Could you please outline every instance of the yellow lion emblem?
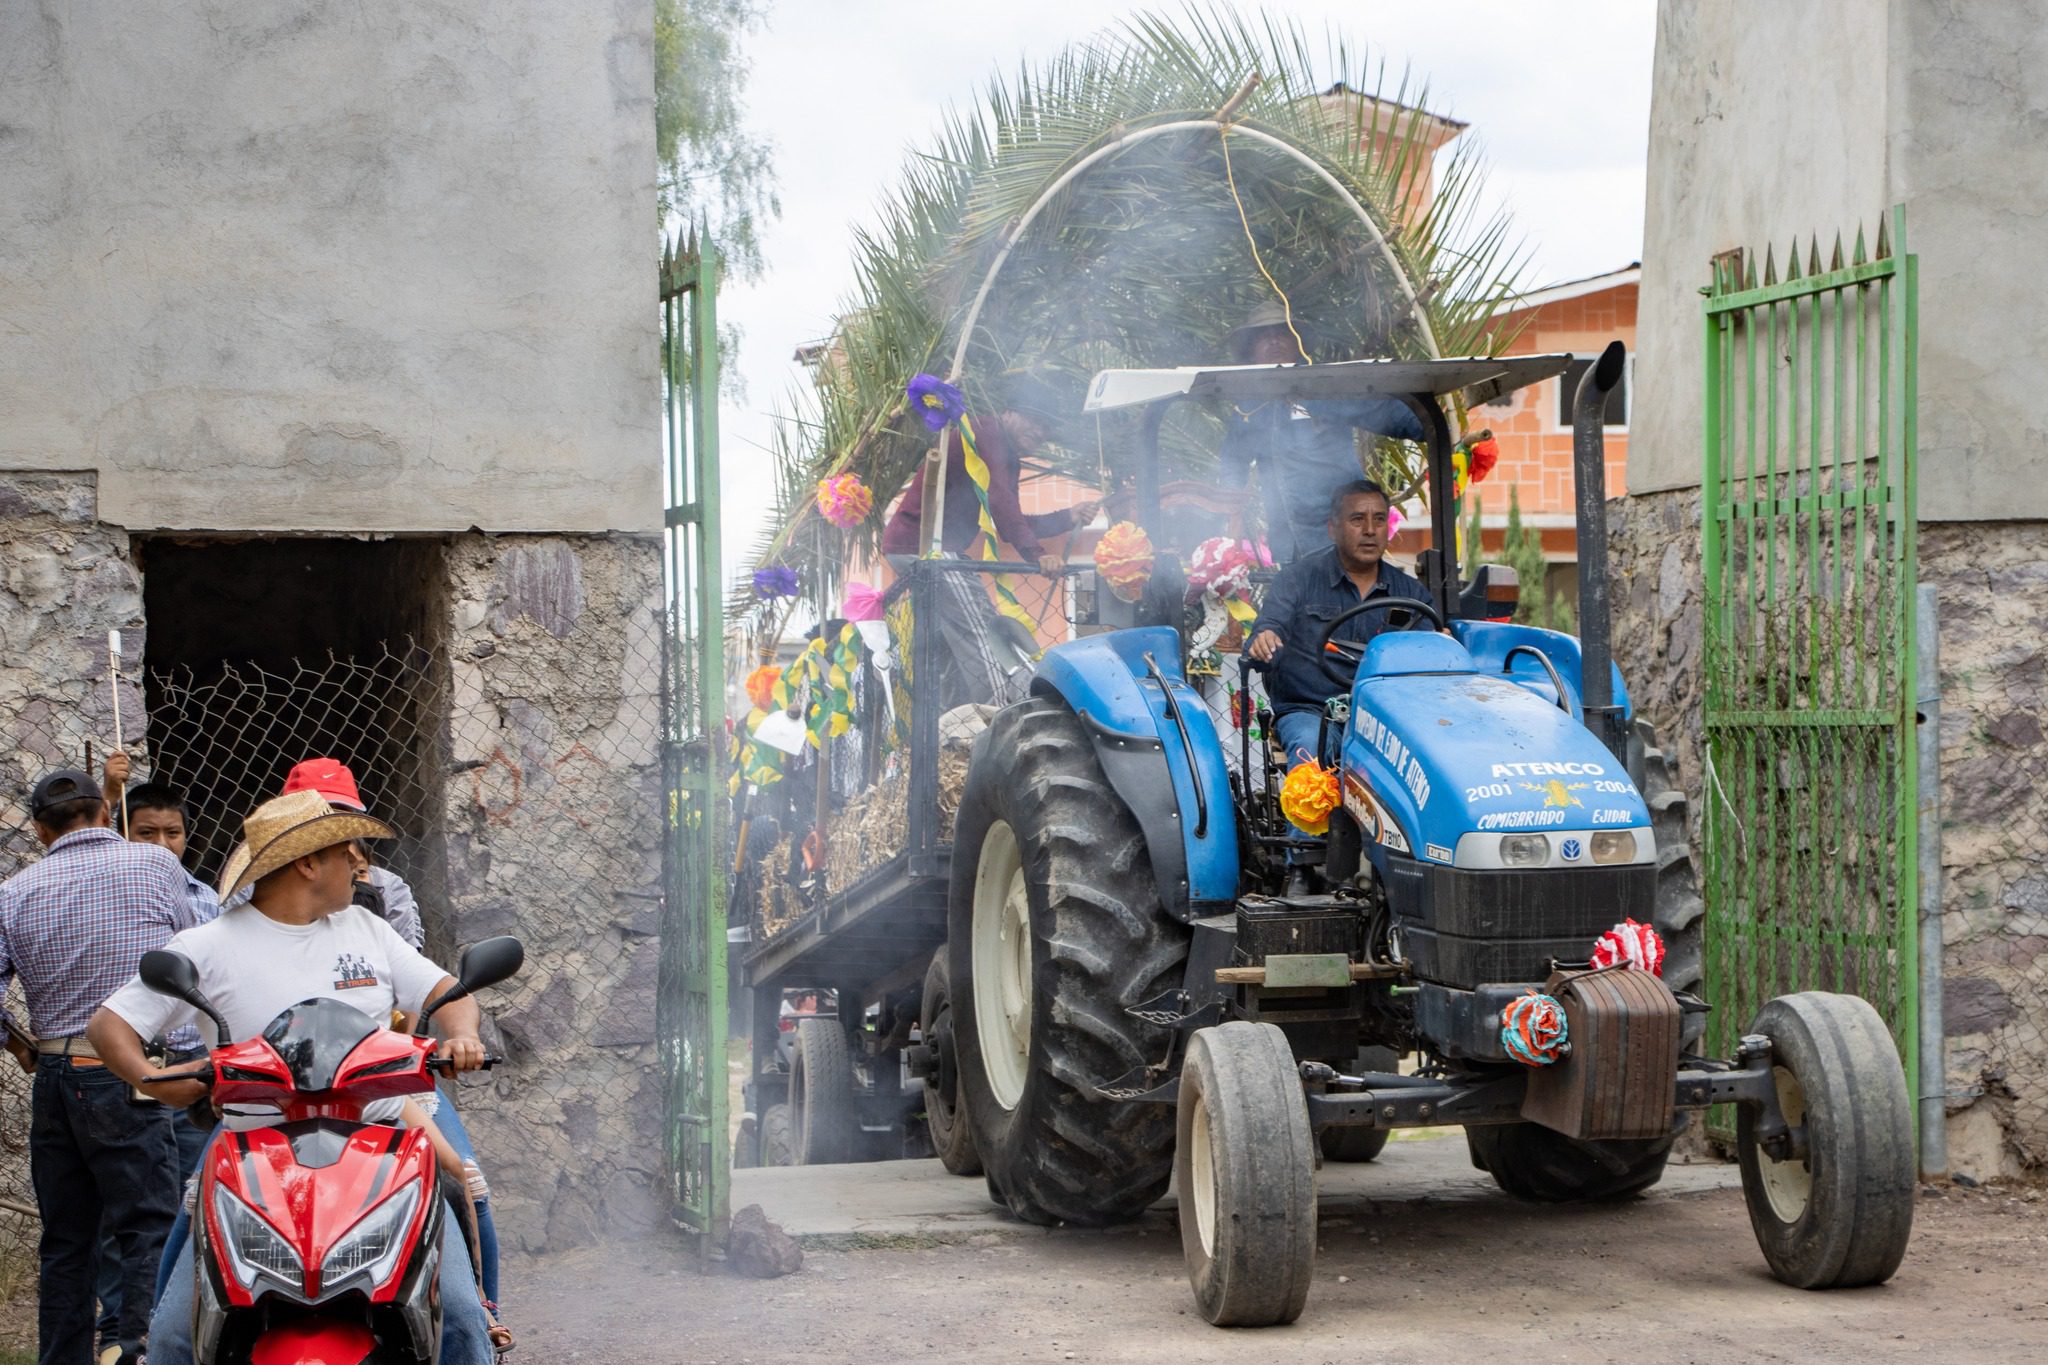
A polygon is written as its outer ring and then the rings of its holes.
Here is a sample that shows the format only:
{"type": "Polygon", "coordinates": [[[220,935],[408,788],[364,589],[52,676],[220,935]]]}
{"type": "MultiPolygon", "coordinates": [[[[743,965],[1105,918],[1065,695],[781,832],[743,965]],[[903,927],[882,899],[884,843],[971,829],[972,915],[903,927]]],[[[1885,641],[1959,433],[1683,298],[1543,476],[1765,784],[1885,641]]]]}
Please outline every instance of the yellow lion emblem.
{"type": "Polygon", "coordinates": [[[1583,803],[1570,793],[1586,789],[1589,784],[1582,782],[1567,785],[1555,779],[1542,784],[1523,782],[1522,786],[1526,791],[1543,793],[1545,797],[1543,808],[1583,807],[1583,803]]]}

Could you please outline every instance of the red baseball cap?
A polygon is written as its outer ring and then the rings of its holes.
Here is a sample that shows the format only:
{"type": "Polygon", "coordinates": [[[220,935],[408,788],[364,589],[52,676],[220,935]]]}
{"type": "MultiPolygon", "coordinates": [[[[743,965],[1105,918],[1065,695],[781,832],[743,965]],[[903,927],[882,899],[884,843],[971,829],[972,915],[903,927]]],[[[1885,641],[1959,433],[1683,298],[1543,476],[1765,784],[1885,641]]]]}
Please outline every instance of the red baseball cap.
{"type": "Polygon", "coordinates": [[[330,803],[358,811],[366,810],[352,772],[347,765],[336,759],[328,757],[317,757],[297,763],[289,772],[281,794],[289,794],[300,791],[312,791],[318,793],[330,803]]]}

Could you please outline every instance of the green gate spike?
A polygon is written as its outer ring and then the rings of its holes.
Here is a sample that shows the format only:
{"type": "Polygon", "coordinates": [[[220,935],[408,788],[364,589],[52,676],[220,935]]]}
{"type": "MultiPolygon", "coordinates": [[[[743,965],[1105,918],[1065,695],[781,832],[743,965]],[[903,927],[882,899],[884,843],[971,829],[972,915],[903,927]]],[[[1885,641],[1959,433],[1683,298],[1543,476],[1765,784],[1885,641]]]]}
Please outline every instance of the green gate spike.
{"type": "Polygon", "coordinates": [[[1876,246],[1876,259],[1888,259],[1891,254],[1886,216],[1880,215],[1876,246]]]}
{"type": "Polygon", "coordinates": [[[1860,266],[1868,262],[1868,257],[1863,228],[1859,223],[1856,235],[1852,260],[1852,264],[1860,266]]]}
{"type": "Polygon", "coordinates": [[[1837,230],[1834,241],[1829,267],[1830,271],[1839,271],[1844,268],[1844,262],[1841,235],[1837,230]]]}
{"type": "Polygon", "coordinates": [[[1774,258],[1774,248],[1767,244],[1766,255],[1762,283],[1765,288],[1778,283],[1774,258]]]}
{"type": "Polygon", "coordinates": [[[1784,279],[1788,283],[1802,278],[1801,256],[1795,235],[1789,244],[1787,272],[1784,279]]]}
{"type": "Polygon", "coordinates": [[[1818,236],[1816,232],[1810,239],[1809,246],[1809,275],[1817,275],[1821,273],[1821,265],[1818,250],[1818,236]]]}

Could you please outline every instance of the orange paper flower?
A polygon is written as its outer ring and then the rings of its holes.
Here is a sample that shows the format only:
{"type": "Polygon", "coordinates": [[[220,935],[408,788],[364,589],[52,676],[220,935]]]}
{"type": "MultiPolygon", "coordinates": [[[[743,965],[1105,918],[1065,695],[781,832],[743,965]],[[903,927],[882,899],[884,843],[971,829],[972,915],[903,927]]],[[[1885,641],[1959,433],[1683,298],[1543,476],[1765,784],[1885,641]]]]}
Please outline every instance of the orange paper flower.
{"type": "Polygon", "coordinates": [[[1111,526],[1098,543],[1094,551],[1095,566],[1104,583],[1120,598],[1127,601],[1137,600],[1150,576],[1155,559],[1154,549],[1147,533],[1134,522],[1124,521],[1111,526]]]}
{"type": "Polygon", "coordinates": [[[856,474],[848,472],[822,480],[817,485],[817,505],[820,513],[829,523],[841,529],[850,529],[866,518],[873,506],[873,495],[856,474]]]}
{"type": "Polygon", "coordinates": [[[1281,790],[1280,800],[1282,812],[1289,821],[1304,832],[1319,835],[1327,832],[1329,815],[1340,802],[1337,773],[1312,760],[1301,764],[1288,773],[1281,790]]]}
{"type": "Polygon", "coordinates": [[[756,708],[763,710],[773,710],[773,692],[782,675],[782,669],[772,665],[764,665],[753,670],[745,679],[745,690],[749,699],[756,708]]]}

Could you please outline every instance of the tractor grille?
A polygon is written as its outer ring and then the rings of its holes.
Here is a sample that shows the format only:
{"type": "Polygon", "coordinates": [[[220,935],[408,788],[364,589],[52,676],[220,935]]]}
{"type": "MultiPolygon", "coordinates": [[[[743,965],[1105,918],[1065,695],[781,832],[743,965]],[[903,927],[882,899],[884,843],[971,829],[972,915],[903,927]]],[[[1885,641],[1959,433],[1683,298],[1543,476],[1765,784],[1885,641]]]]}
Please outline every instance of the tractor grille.
{"type": "Polygon", "coordinates": [[[1467,989],[1488,982],[1541,981],[1554,961],[1585,962],[1596,937],[1626,917],[1649,921],[1655,897],[1655,866],[1515,871],[1470,871],[1395,859],[1387,887],[1403,951],[1418,978],[1467,989]]]}

